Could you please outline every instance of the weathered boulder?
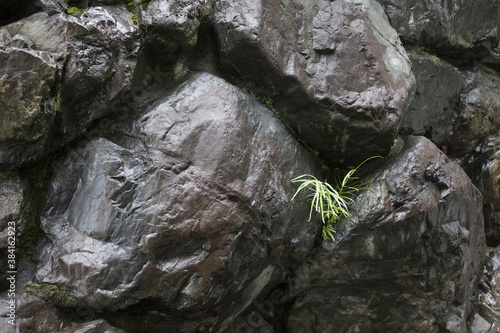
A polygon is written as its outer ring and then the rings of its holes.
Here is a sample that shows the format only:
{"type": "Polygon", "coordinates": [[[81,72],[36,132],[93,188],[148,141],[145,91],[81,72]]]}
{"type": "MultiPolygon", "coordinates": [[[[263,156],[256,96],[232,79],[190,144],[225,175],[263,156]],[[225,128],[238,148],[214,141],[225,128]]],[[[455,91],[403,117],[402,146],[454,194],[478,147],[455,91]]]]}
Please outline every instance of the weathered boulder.
{"type": "Polygon", "coordinates": [[[12,38],[5,34],[3,39],[9,42],[0,49],[2,65],[0,75],[0,87],[2,103],[8,107],[0,111],[2,130],[0,140],[2,155],[0,159],[0,168],[13,168],[41,158],[49,151],[53,150],[69,142],[86,129],[91,122],[110,112],[112,106],[118,103],[123,92],[130,88],[135,62],[137,32],[131,23],[101,7],[96,7],[88,10],[79,17],[74,17],[63,13],[50,16],[45,13],[39,13],[4,27],[12,38]],[[30,50],[28,41],[32,43],[33,50],[30,50]],[[18,48],[26,45],[26,49],[18,48]]]}
{"type": "Polygon", "coordinates": [[[453,57],[457,61],[468,61],[472,59],[487,56],[492,48],[497,47],[499,39],[498,34],[498,28],[500,21],[499,4],[497,0],[486,0],[468,1],[454,0],[448,1],[418,0],[378,0],[383,6],[391,24],[397,31],[402,40],[405,44],[423,46],[436,50],[441,53],[453,57]]]}
{"type": "Polygon", "coordinates": [[[238,79],[253,83],[256,93],[268,94],[273,99],[275,109],[286,123],[331,165],[352,165],[370,156],[387,154],[393,143],[396,128],[414,83],[411,65],[395,31],[389,24],[381,6],[373,0],[309,1],[249,1],[219,1],[214,3],[214,23],[222,66],[225,71],[238,79]]]}
{"type": "Polygon", "coordinates": [[[447,140],[447,154],[456,158],[463,158],[472,153],[483,139],[496,132],[500,127],[500,100],[497,93],[500,89],[500,79],[496,73],[490,69],[482,66],[479,67],[475,66],[462,71],[463,76],[466,82],[466,86],[462,92],[460,98],[453,121],[453,127],[447,140]]]}
{"type": "Polygon", "coordinates": [[[458,101],[460,93],[465,84],[461,74],[457,69],[435,56],[431,55],[421,49],[415,48],[411,48],[408,54],[412,63],[412,68],[416,81],[416,90],[407,110],[402,118],[400,134],[420,135],[425,136],[434,142],[437,146],[441,146],[446,136],[451,129],[451,119],[453,118],[454,108],[458,101]]]}
{"type": "Polygon", "coordinates": [[[353,204],[351,217],[341,221],[337,226],[336,243],[325,243],[294,273],[286,299],[293,301],[288,318],[288,332],[467,332],[466,321],[471,309],[473,295],[483,268],[485,249],[481,195],[458,164],[452,162],[427,139],[422,137],[407,137],[401,150],[373,175],[373,179],[369,185],[371,191],[364,191],[353,204]]]}
{"type": "Polygon", "coordinates": [[[51,91],[56,81],[58,66],[51,54],[41,51],[8,47],[4,50],[0,49],[0,61],[2,65],[0,69],[0,102],[3,106],[0,110],[0,169],[16,166],[32,161],[45,153],[52,134],[51,129],[54,118],[53,108],[50,107],[51,99],[51,91]]]}
{"type": "MultiPolygon", "coordinates": [[[[169,96],[155,103],[135,124],[123,147],[103,138],[93,139],[61,160],[56,167],[57,176],[52,185],[42,223],[48,242],[39,256],[41,262],[36,277],[38,282],[57,284],[62,291],[77,299],[82,307],[99,311],[113,311],[134,306],[134,313],[143,311],[150,319],[141,330],[163,329],[192,331],[213,329],[221,331],[258,296],[281,282],[289,268],[304,259],[311,248],[321,226],[317,219],[307,224],[309,209],[305,197],[291,204],[290,199],[296,187],[289,180],[303,173],[319,174],[318,162],[287,131],[271,112],[246,93],[209,74],[196,74],[169,96]]],[[[111,324],[127,330],[128,316],[110,313],[111,324]]]]}

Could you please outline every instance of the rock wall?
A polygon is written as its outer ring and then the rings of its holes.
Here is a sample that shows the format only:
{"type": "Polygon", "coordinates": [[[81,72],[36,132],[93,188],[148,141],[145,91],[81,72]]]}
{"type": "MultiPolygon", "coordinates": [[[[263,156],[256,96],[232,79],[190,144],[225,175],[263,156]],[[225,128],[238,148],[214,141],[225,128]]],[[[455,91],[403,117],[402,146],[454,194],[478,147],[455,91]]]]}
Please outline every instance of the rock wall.
{"type": "Polygon", "coordinates": [[[499,328],[497,280],[500,233],[500,110],[499,1],[297,0],[272,1],[224,0],[81,1],[43,0],[20,4],[5,2],[0,17],[0,276],[0,325],[10,332],[481,332],[499,328]],[[321,217],[312,214],[305,191],[290,202],[298,186],[290,180],[305,173],[329,180],[372,156],[381,155],[357,170],[364,189],[353,196],[349,215],[337,221],[335,241],[321,239],[321,217]]]}

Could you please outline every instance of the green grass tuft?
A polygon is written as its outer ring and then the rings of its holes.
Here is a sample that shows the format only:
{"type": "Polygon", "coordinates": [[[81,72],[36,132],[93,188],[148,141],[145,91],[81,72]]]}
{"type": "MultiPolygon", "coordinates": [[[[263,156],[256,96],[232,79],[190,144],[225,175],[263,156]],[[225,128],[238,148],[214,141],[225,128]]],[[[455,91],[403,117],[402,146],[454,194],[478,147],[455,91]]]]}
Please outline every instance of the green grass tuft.
{"type": "Polygon", "coordinates": [[[353,195],[362,190],[369,189],[364,187],[357,187],[358,178],[353,175],[363,164],[372,159],[381,156],[375,156],[367,159],[360,164],[355,168],[351,169],[343,178],[339,177],[336,180],[335,187],[330,184],[325,180],[324,182],[309,174],[301,175],[291,180],[295,183],[301,183],[291,200],[293,201],[298,194],[304,189],[308,189],[310,193],[307,197],[311,202],[309,217],[308,222],[312,219],[313,211],[320,215],[323,223],[322,236],[323,240],[331,239],[335,241],[333,234],[336,232],[333,226],[342,215],[346,217],[350,216],[348,205],[353,201],[353,195]]]}

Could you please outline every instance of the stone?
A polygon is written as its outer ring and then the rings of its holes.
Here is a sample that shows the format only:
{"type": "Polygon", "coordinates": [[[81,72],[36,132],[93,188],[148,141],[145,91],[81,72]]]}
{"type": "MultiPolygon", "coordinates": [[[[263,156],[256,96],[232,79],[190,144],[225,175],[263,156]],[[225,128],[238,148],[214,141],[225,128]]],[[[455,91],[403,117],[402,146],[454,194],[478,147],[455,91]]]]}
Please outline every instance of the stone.
{"type": "Polygon", "coordinates": [[[494,70],[488,68],[483,66],[475,66],[465,69],[462,73],[466,83],[466,86],[461,94],[457,109],[453,116],[452,129],[448,135],[446,147],[447,154],[455,158],[462,159],[474,152],[481,141],[496,131],[500,128],[500,101],[498,98],[498,92],[500,88],[500,79],[494,70]]]}
{"type": "Polygon", "coordinates": [[[98,319],[91,322],[80,324],[74,325],[68,328],[62,330],[56,332],[58,333],[127,333],[122,330],[112,326],[103,319],[98,319]]]}
{"type": "Polygon", "coordinates": [[[452,58],[456,62],[466,62],[489,55],[490,51],[498,45],[498,35],[499,13],[498,0],[480,0],[471,2],[458,0],[447,1],[417,0],[378,0],[383,6],[391,24],[397,31],[405,45],[416,45],[426,47],[437,51],[442,54],[452,58]]]}
{"type": "Polygon", "coordinates": [[[6,172],[0,175],[0,268],[0,290],[2,291],[10,289],[10,281],[6,280],[9,275],[7,271],[17,271],[17,265],[19,260],[21,239],[27,228],[23,214],[26,207],[25,193],[26,187],[22,182],[17,173],[6,172]],[[13,261],[9,261],[9,254],[14,255],[13,261]]]}
{"type": "Polygon", "coordinates": [[[472,311],[473,297],[483,268],[485,248],[481,195],[458,164],[449,160],[434,144],[424,137],[406,137],[399,152],[367,177],[372,181],[367,185],[371,190],[362,192],[351,207],[352,216],[341,220],[336,228],[336,242],[324,242],[292,275],[282,302],[292,304],[288,312],[287,327],[289,332],[376,332],[467,332],[467,317],[472,311]]]}
{"type": "Polygon", "coordinates": [[[67,316],[63,311],[56,308],[49,303],[37,297],[27,294],[23,294],[16,298],[17,303],[16,318],[16,331],[21,332],[46,333],[57,332],[69,325],[66,320],[67,316]]]}
{"type": "Polygon", "coordinates": [[[475,315],[474,326],[479,327],[488,327],[489,328],[495,324],[500,323],[500,311],[499,313],[500,300],[500,248],[496,247],[491,249],[488,253],[487,259],[484,268],[484,274],[480,284],[479,301],[479,306],[475,315]]]}
{"type": "Polygon", "coordinates": [[[465,85],[465,82],[460,72],[455,68],[449,64],[435,56],[429,54],[420,49],[416,48],[410,50],[408,54],[412,63],[412,69],[416,79],[416,87],[415,94],[406,112],[402,118],[400,134],[425,136],[435,143],[438,147],[442,146],[444,140],[451,129],[451,123],[454,113],[454,109],[459,99],[460,93],[465,85]]]}
{"type": "Polygon", "coordinates": [[[149,3],[142,18],[141,27],[144,33],[143,49],[146,55],[148,63],[154,64],[166,72],[172,72],[173,79],[177,80],[186,74],[188,69],[186,55],[193,51],[198,41],[198,36],[201,24],[209,22],[213,0],[203,1],[177,0],[172,1],[168,0],[154,0],[149,3]]]}
{"type": "Polygon", "coordinates": [[[16,168],[38,160],[49,152],[61,147],[85,131],[92,122],[107,114],[125,99],[120,95],[130,90],[132,78],[136,62],[137,44],[137,29],[121,17],[101,7],[95,7],[86,11],[78,18],[61,13],[50,16],[46,13],[38,13],[4,27],[12,37],[11,43],[18,47],[6,46],[0,54],[3,66],[0,70],[0,89],[2,98],[8,99],[3,104],[7,106],[0,114],[2,118],[0,144],[2,148],[0,168],[16,168]],[[21,46],[30,47],[34,50],[16,48],[21,46]]]}
{"type": "Polygon", "coordinates": [[[477,146],[474,152],[469,155],[462,163],[466,171],[470,176],[477,188],[482,192],[484,200],[484,208],[485,230],[488,245],[494,247],[500,245],[500,151],[500,133],[498,132],[495,134],[487,137],[477,146]]]}
{"type": "Polygon", "coordinates": [[[316,218],[308,223],[309,206],[304,194],[298,202],[289,203],[297,187],[290,180],[304,173],[320,176],[320,169],[316,160],[287,131],[273,113],[243,91],[212,75],[201,73],[192,76],[172,93],[145,110],[121,146],[102,137],[84,142],[55,165],[57,178],[52,182],[42,224],[47,239],[38,255],[39,264],[35,282],[56,284],[62,292],[77,299],[82,308],[109,313],[110,324],[126,330],[134,330],[134,321],[116,311],[130,309],[151,319],[140,330],[175,329],[191,331],[211,329],[215,332],[221,332],[260,295],[281,282],[289,268],[304,259],[314,244],[322,223],[316,218]]]}
{"type": "Polygon", "coordinates": [[[390,26],[381,6],[377,2],[369,0],[315,1],[247,1],[219,1],[214,3],[214,23],[222,66],[225,72],[248,85],[249,89],[272,99],[274,107],[284,122],[331,166],[355,165],[368,157],[387,154],[392,146],[397,126],[413,89],[414,81],[410,62],[395,30],[390,26]]]}
{"type": "Polygon", "coordinates": [[[56,61],[47,52],[14,48],[9,48],[0,51],[0,61],[2,65],[0,69],[0,102],[3,106],[0,112],[0,169],[4,170],[32,162],[45,154],[50,140],[51,130],[54,114],[51,106],[51,90],[56,81],[58,69],[56,61]]]}

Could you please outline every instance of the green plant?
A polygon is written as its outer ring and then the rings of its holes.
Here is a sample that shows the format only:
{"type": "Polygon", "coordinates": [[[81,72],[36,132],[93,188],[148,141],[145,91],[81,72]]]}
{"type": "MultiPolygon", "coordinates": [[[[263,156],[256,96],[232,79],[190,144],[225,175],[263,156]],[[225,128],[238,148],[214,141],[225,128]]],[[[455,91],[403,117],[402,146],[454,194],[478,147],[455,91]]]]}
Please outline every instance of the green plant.
{"type": "Polygon", "coordinates": [[[381,156],[375,156],[367,159],[356,167],[351,169],[344,177],[336,177],[335,187],[330,184],[325,180],[324,182],[309,174],[301,175],[291,180],[295,183],[301,183],[291,200],[293,201],[296,196],[304,189],[309,189],[310,193],[307,197],[311,202],[310,212],[308,222],[312,219],[313,210],[320,215],[323,223],[322,234],[324,240],[330,238],[335,241],[333,234],[336,232],[333,226],[341,216],[350,216],[348,206],[353,200],[352,196],[359,191],[369,188],[363,187],[358,187],[360,178],[353,175],[363,164],[372,159],[381,156]]]}
{"type": "Polygon", "coordinates": [[[81,9],[77,7],[70,7],[66,10],[67,14],[77,17],[81,16],[84,12],[88,10],[88,8],[81,9]]]}

